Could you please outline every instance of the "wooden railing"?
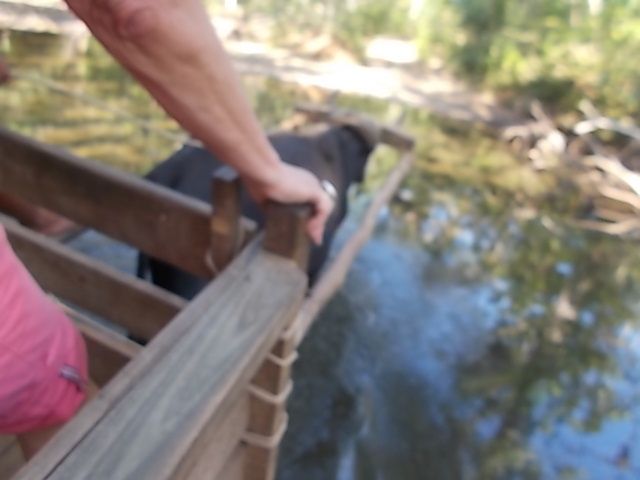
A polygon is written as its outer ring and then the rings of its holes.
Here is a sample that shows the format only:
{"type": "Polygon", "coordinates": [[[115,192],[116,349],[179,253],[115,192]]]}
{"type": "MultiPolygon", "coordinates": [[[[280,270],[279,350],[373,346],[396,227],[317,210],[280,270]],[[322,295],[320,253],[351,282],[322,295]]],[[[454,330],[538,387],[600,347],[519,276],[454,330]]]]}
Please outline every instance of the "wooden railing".
{"type": "Polygon", "coordinates": [[[179,267],[188,272],[205,277],[211,275],[205,261],[210,244],[209,236],[211,207],[204,203],[105,165],[80,159],[62,150],[41,144],[22,136],[0,128],[0,191],[17,195],[38,205],[42,205],[84,225],[97,229],[114,238],[134,246],[156,258],[179,267]]]}
{"type": "Polygon", "coordinates": [[[249,425],[250,407],[248,385],[282,330],[295,315],[304,295],[306,278],[297,266],[262,250],[255,243],[214,281],[155,338],[132,362],[127,365],[39,456],[18,475],[17,479],[122,478],[150,479],[177,478],[201,478],[196,473],[205,470],[214,478],[226,478],[223,469],[228,457],[235,457],[235,450],[247,451],[243,439],[249,425]]]}
{"type": "Polygon", "coordinates": [[[271,429],[281,435],[285,428],[284,401],[291,388],[289,376],[273,385],[271,363],[281,361],[267,355],[297,313],[306,291],[305,259],[308,246],[303,227],[309,208],[271,205],[265,235],[252,240],[238,257],[238,251],[254,234],[252,224],[240,217],[238,181],[226,168],[214,177],[216,209],[105,166],[88,162],[4,130],[0,130],[0,190],[39,204],[131,244],[156,257],[201,276],[213,276],[211,262],[222,272],[191,304],[146,282],[126,275],[8,220],[2,220],[14,249],[43,288],[62,300],[113,322],[137,337],[152,341],[144,348],[86,315],[65,307],[84,335],[90,352],[90,375],[104,388],[60,434],[16,475],[18,479],[71,478],[203,478],[203,471],[210,478],[263,478],[278,446],[271,429]]]}
{"type": "MultiPolygon", "coordinates": [[[[172,479],[273,480],[279,445],[287,425],[286,401],[292,389],[291,370],[299,343],[319,311],[343,281],[348,267],[372,231],[376,213],[390,198],[411,165],[412,153],[406,153],[372,202],[361,229],[351,239],[309,293],[305,273],[309,244],[303,228],[310,212],[308,206],[269,206],[265,234],[256,234],[254,225],[240,217],[238,180],[227,168],[216,173],[214,193],[215,209],[106,166],[90,163],[0,128],[0,191],[18,195],[130,244],[155,257],[196,274],[215,278],[190,304],[165,291],[124,274],[2,218],[15,250],[44,288],[68,304],[63,306],[77,323],[89,346],[92,376],[102,387],[100,393],[35,457],[18,472],[14,480],[111,479],[172,479]],[[71,310],[68,303],[112,322],[135,336],[151,342],[144,348],[112,329],[95,322],[90,315],[71,310]]],[[[392,144],[410,147],[411,140],[389,128],[382,130],[392,144]]]]}

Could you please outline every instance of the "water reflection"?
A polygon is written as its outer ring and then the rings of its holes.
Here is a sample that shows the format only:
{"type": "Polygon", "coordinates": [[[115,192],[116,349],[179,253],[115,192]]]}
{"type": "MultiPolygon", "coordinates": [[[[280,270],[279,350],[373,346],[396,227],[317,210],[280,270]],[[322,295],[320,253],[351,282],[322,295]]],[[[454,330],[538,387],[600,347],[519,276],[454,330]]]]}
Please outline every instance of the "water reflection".
{"type": "MultiPolygon", "coordinates": [[[[396,202],[383,215],[377,232],[355,264],[345,288],[330,305],[304,345],[296,369],[296,388],[291,403],[291,427],[283,445],[280,480],[562,479],[640,479],[640,451],[638,447],[639,381],[638,280],[640,261],[635,244],[572,229],[562,213],[576,209],[575,199],[546,176],[534,175],[499,146],[478,133],[439,123],[423,113],[410,111],[406,122],[420,139],[420,160],[396,202]]],[[[68,57],[54,38],[13,34],[3,48],[21,76],[8,88],[0,89],[0,122],[42,140],[71,148],[75,153],[140,172],[172,151],[183,134],[101,50],[92,45],[84,57],[68,57]],[[63,85],[65,94],[36,79],[36,74],[63,85]]],[[[253,101],[266,125],[273,125],[289,114],[294,103],[316,94],[271,82],[247,78],[253,101]]],[[[338,102],[391,120],[399,114],[399,106],[345,97],[338,102]]],[[[365,193],[376,188],[394,158],[383,150],[372,165],[365,193]]],[[[354,228],[352,222],[342,231],[342,239],[354,228]]],[[[363,207],[356,204],[354,222],[363,207]]]]}
{"type": "Polygon", "coordinates": [[[429,179],[423,179],[421,190],[414,193],[426,212],[408,236],[406,216],[413,209],[398,202],[392,215],[358,261],[339,302],[349,304],[351,326],[343,326],[342,305],[331,305],[304,349],[298,373],[298,392],[291,403],[297,424],[287,440],[280,478],[392,479],[536,479],[540,478],[633,479],[640,477],[637,441],[638,368],[637,290],[639,265],[635,245],[571,229],[561,218],[540,210],[533,216],[513,209],[506,201],[502,210],[487,208],[482,189],[473,192],[466,187],[435,191],[429,179]],[[342,407],[352,410],[339,434],[314,437],[327,445],[342,444],[334,462],[311,462],[325,467],[317,476],[307,476],[309,456],[317,460],[318,443],[301,450],[300,436],[318,431],[317,422],[336,423],[331,411],[315,397],[326,397],[326,383],[336,383],[348,393],[342,407]],[[347,330],[344,349],[330,333],[338,325],[347,330]],[[316,371],[318,361],[331,363],[330,375],[316,371]],[[325,355],[316,351],[318,342],[327,342],[325,355]],[[467,200],[457,200],[463,191],[467,200]]]}

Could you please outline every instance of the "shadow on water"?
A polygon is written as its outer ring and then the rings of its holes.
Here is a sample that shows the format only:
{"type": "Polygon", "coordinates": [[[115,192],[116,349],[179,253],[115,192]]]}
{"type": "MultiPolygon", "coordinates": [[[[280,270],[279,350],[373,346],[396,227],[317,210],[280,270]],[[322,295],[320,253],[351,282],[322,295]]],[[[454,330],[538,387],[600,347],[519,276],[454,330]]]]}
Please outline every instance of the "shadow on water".
{"type": "MultiPolygon", "coordinates": [[[[638,372],[640,349],[638,314],[640,260],[635,244],[577,230],[566,221],[578,205],[564,184],[534,173],[481,133],[436,121],[421,112],[411,111],[406,124],[420,140],[419,161],[393,205],[381,215],[377,232],[354,264],[345,287],[329,305],[303,345],[295,371],[296,388],[290,402],[291,426],[283,444],[279,480],[640,479],[638,372]]],[[[15,36],[2,47],[18,71],[41,74],[64,85],[69,90],[87,93],[109,104],[109,110],[51,90],[39,83],[19,77],[10,88],[0,89],[0,121],[12,128],[83,155],[140,172],[172,151],[176,144],[157,132],[182,133],[95,45],[84,58],[64,59],[49,39],[15,36]],[[129,117],[143,118],[151,126],[145,131],[129,117]]],[[[274,125],[290,112],[294,102],[318,94],[256,79],[245,80],[265,125],[274,125]]],[[[374,190],[394,159],[382,150],[369,168],[368,182],[339,238],[344,241],[362,213],[368,192],[374,190]]],[[[345,97],[338,102],[389,120],[398,115],[399,106],[345,97]]],[[[109,257],[102,245],[91,246],[94,239],[84,243],[88,251],[109,257]]]]}
{"type": "Polygon", "coordinates": [[[640,477],[637,441],[638,400],[637,375],[638,358],[637,303],[638,258],[635,245],[572,229],[559,217],[539,211],[522,211],[505,202],[502,210],[488,209],[482,192],[449,185],[446,190],[433,189],[427,178],[422,184],[429,194],[418,200],[428,213],[418,219],[419,229],[407,235],[406,215],[415,209],[400,204],[382,220],[378,233],[359,258],[341,295],[329,306],[302,349],[291,407],[293,422],[283,450],[279,479],[315,478],[348,479],[533,479],[542,478],[635,479],[640,477]]]}

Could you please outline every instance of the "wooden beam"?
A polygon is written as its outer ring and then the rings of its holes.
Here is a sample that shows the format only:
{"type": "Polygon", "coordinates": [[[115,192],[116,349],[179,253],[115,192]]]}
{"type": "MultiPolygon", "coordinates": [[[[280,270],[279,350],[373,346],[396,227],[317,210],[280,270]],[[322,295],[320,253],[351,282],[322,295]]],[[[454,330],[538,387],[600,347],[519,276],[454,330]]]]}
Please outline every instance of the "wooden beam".
{"type": "MultiPolygon", "coordinates": [[[[286,402],[292,390],[291,373],[291,366],[295,358],[295,351],[274,346],[254,377],[249,388],[250,398],[250,413],[245,440],[248,448],[243,480],[273,480],[275,476],[280,443],[287,426],[286,402]]],[[[312,211],[310,205],[284,205],[272,203],[268,206],[264,248],[283,257],[291,260],[302,270],[306,272],[309,255],[310,243],[306,230],[306,225],[312,211]]]]}
{"type": "Polygon", "coordinates": [[[15,195],[55,211],[79,223],[99,230],[112,237],[130,244],[151,255],[194,274],[206,277],[210,274],[204,260],[209,248],[209,225],[210,207],[203,202],[182,195],[160,186],[102,164],[80,159],[62,150],[41,144],[0,127],[0,191],[15,195]]]}
{"type": "Polygon", "coordinates": [[[232,407],[230,412],[225,415],[222,423],[210,423],[204,427],[198,438],[194,443],[188,454],[181,462],[173,477],[183,480],[217,479],[238,447],[248,422],[249,410],[248,398],[245,394],[232,407]]]}
{"type": "Polygon", "coordinates": [[[311,214],[311,205],[287,205],[271,202],[267,205],[264,249],[272,253],[291,260],[302,270],[306,271],[309,258],[310,241],[306,231],[306,224],[311,214]]]}
{"type": "Polygon", "coordinates": [[[72,250],[61,244],[34,232],[14,222],[0,219],[6,230],[10,241],[16,253],[43,289],[67,301],[119,324],[136,336],[149,340],[166,325],[186,304],[183,299],[141,280],[124,274],[104,264],[72,250]]]}
{"type": "Polygon", "coordinates": [[[213,211],[211,221],[211,256],[213,269],[216,274],[220,272],[230,263],[237,253],[242,243],[241,210],[241,187],[239,175],[231,167],[223,166],[214,172],[212,184],[212,201],[213,211]]]}
{"type": "MultiPolygon", "coordinates": [[[[91,426],[48,475],[49,480],[73,478],[108,478],[115,480],[128,478],[161,480],[171,478],[201,433],[203,425],[220,425],[229,406],[238,401],[262,360],[277,338],[281,329],[295,314],[303,298],[305,289],[304,274],[293,265],[265,252],[259,252],[243,270],[228,268],[197,297],[142,353],[108,385],[112,387],[126,375],[132,375],[127,382],[126,391],[91,426]],[[191,324],[167,350],[166,343],[176,332],[173,324],[180,325],[191,324]]],[[[72,423],[87,421],[81,413],[72,423]]]]}
{"type": "Polygon", "coordinates": [[[44,480],[54,471],[89,434],[96,425],[119,403],[125,400],[127,396],[157,365],[158,359],[166,357],[175,346],[194,326],[202,318],[209,315],[211,304],[211,291],[231,291],[238,286],[236,277],[240,277],[247,271],[259,248],[261,237],[257,237],[225,271],[221,277],[212,283],[195,299],[146,346],[142,352],[99,392],[98,396],[85,406],[73,420],[65,425],[52,442],[48,442],[28,464],[20,470],[13,480],[44,480]]]}
{"type": "Polygon", "coordinates": [[[247,447],[240,444],[232,454],[220,473],[214,480],[244,480],[244,472],[246,467],[247,451],[247,447]]]}
{"type": "Polygon", "coordinates": [[[91,380],[101,387],[109,381],[130,361],[143,350],[140,345],[119,334],[113,330],[100,324],[83,314],[62,304],[62,309],[74,322],[83,336],[87,347],[89,359],[89,372],[91,380]]]}

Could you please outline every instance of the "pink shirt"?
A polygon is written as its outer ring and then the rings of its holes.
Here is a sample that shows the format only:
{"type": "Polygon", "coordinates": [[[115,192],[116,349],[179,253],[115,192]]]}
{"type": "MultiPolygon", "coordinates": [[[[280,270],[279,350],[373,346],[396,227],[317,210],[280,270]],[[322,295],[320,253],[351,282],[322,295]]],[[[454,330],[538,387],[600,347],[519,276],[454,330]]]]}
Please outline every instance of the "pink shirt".
{"type": "Polygon", "coordinates": [[[46,427],[67,421],[84,401],[83,383],[87,377],[87,361],[84,343],[73,324],[41,290],[36,283],[16,257],[8,242],[4,228],[0,224],[0,433],[17,433],[46,427]]]}

